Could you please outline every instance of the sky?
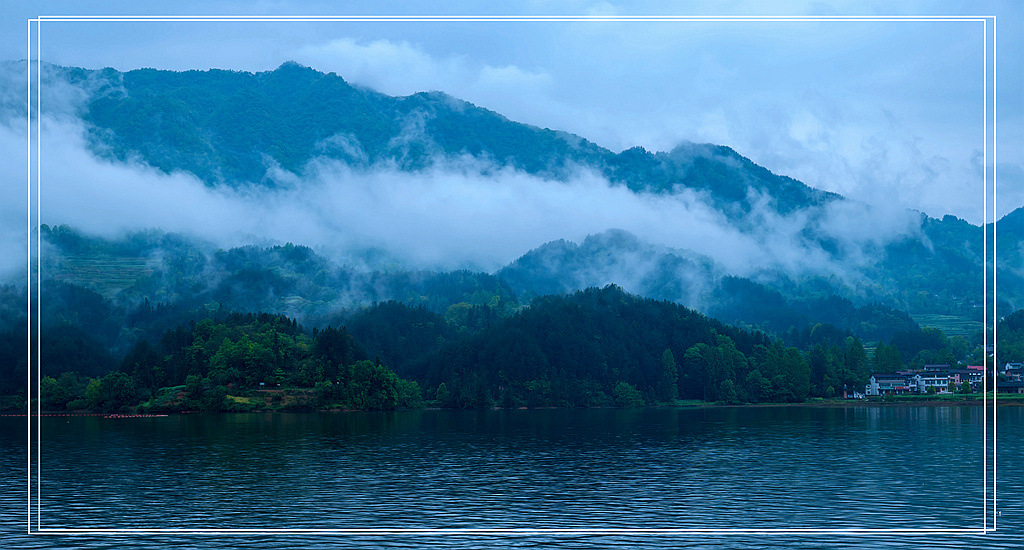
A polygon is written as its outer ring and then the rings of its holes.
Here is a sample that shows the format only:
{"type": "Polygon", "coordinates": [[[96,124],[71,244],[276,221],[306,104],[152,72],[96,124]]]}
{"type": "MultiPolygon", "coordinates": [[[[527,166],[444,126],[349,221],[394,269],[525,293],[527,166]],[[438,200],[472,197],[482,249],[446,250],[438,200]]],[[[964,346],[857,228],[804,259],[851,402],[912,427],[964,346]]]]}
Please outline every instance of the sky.
{"type": "MultiPolygon", "coordinates": [[[[634,146],[665,152],[685,141],[724,144],[777,173],[878,206],[916,209],[937,217],[950,213],[978,224],[984,219],[982,166],[992,162],[992,146],[985,157],[984,28],[980,22],[416,22],[138,23],[47,22],[42,29],[42,58],[52,63],[84,67],[270,70],[290,59],[395,96],[437,89],[528,124],[573,132],[616,152],[634,146]]],[[[395,14],[768,15],[996,15],[998,19],[998,215],[1024,204],[1024,83],[1022,77],[1024,2],[1011,1],[809,2],[521,2],[513,5],[466,2],[403,2],[400,7],[367,2],[201,2],[57,1],[4,3],[4,32],[0,34],[0,59],[25,59],[25,19],[38,15],[142,14],[321,15],[395,14]]]]}

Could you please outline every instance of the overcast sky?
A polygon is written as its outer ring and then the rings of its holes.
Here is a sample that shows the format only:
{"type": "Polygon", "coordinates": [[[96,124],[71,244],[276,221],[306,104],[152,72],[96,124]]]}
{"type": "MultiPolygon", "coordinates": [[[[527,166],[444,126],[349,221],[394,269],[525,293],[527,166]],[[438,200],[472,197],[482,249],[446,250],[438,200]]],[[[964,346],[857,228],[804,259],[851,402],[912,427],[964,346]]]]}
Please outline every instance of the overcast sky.
{"type": "MultiPolygon", "coordinates": [[[[127,23],[46,23],[42,31],[44,61],[85,67],[270,70],[290,59],[390,94],[403,95],[424,90],[441,90],[523,122],[573,132],[616,151],[636,145],[664,152],[683,140],[724,144],[777,173],[792,176],[812,186],[873,202],[894,201],[938,217],[949,212],[979,224],[982,219],[981,158],[983,146],[983,26],[975,22],[650,22],[127,23]]],[[[718,3],[602,2],[526,2],[496,8],[487,3],[402,2],[401,10],[371,2],[216,2],[185,0],[146,3],[100,0],[88,2],[6,2],[0,58],[25,58],[25,19],[37,15],[80,14],[730,14],[903,14],[907,15],[992,14],[999,16],[999,213],[1024,205],[1024,133],[1022,69],[1024,2],[743,2],[718,3]]]]}

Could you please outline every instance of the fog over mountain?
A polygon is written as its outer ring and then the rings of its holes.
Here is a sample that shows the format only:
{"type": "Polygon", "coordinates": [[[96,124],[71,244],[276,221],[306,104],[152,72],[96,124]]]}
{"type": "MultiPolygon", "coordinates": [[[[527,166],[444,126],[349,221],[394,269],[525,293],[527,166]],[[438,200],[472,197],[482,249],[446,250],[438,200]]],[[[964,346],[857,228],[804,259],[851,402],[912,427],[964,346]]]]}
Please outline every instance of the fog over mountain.
{"type": "MultiPolygon", "coordinates": [[[[634,148],[615,154],[573,134],[519,124],[490,111],[437,92],[394,97],[350,85],[341,77],[288,62],[275,71],[260,73],[225,71],[96,71],[46,66],[42,99],[42,222],[68,225],[87,234],[115,240],[134,230],[153,228],[194,236],[223,248],[291,242],[309,246],[338,263],[357,250],[380,249],[409,269],[472,269],[511,275],[528,251],[563,238],[591,251],[573,268],[547,266],[564,277],[553,289],[570,290],[591,284],[616,283],[638,292],[675,269],[666,298],[697,306],[723,275],[736,275],[775,285],[799,286],[803,280],[825,280],[831,290],[859,299],[910,300],[907,293],[937,293],[945,283],[957,282],[945,298],[962,304],[981,283],[967,277],[980,264],[981,229],[952,218],[937,220],[900,208],[851,201],[765,170],[726,146],[684,143],[666,153],[634,148]],[[900,269],[924,263],[943,273],[920,287],[907,286],[900,269]]],[[[22,64],[4,64],[0,144],[8,151],[26,151],[22,64]]],[[[4,185],[2,236],[5,278],[24,270],[24,187],[4,185]]],[[[5,156],[0,172],[8,182],[24,181],[25,156],[5,156]]],[[[1020,277],[1011,270],[1005,282],[1014,284],[1020,277]]]]}

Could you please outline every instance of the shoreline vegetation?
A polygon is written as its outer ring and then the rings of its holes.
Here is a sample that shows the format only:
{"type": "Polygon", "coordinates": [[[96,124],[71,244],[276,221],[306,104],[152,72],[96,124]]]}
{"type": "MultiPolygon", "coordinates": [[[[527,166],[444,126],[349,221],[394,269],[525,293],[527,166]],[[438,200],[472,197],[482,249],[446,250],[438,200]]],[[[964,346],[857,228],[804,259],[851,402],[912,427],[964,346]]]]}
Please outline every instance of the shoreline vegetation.
{"type": "MultiPolygon", "coordinates": [[[[971,383],[931,387],[922,394],[875,397],[857,395],[874,372],[922,371],[925,366],[980,364],[987,360],[982,346],[953,341],[936,328],[896,333],[890,341],[867,347],[858,337],[817,324],[802,347],[791,346],[774,334],[731,326],[675,303],[634,296],[613,285],[564,295],[543,297],[507,316],[486,305],[458,308],[448,317],[396,302],[377,303],[322,329],[303,327],[296,319],[277,314],[224,312],[169,326],[157,307],[144,303],[134,315],[164,320],[127,337],[135,341],[120,357],[108,355],[104,365],[98,344],[90,355],[80,331],[43,331],[39,393],[27,395],[48,411],[130,414],[159,414],[189,411],[222,412],[443,409],[637,408],[646,406],[695,407],[783,404],[803,406],[905,403],[978,403],[984,400],[971,383]]],[[[25,411],[28,368],[23,359],[21,368],[12,370],[0,395],[0,411],[25,411]]],[[[1023,341],[1024,309],[1002,321],[1000,345],[1005,350],[1023,341]]],[[[999,380],[990,369],[989,381],[999,380]]]]}
{"type": "MultiPolygon", "coordinates": [[[[796,403],[751,403],[741,404],[709,403],[678,405],[652,405],[626,408],[618,407],[591,407],[582,409],[577,407],[520,407],[511,409],[498,407],[486,409],[447,409],[439,407],[426,407],[415,409],[374,410],[350,409],[291,409],[287,410],[275,409],[261,409],[245,411],[215,411],[193,410],[169,411],[158,413],[138,413],[126,412],[120,413],[84,411],[42,411],[42,416],[98,416],[114,418],[164,417],[178,415],[282,414],[304,414],[308,413],[329,414],[362,413],[384,413],[426,411],[481,412],[490,411],[495,412],[500,411],[589,410],[612,409],[635,410],[671,409],[692,410],[735,408],[819,408],[823,409],[913,407],[981,407],[984,403],[980,400],[951,400],[947,401],[931,400],[918,401],[864,402],[849,400],[839,401],[796,403]]],[[[1024,407],[1024,399],[1017,398],[1001,399],[997,403],[997,407],[1024,407]]],[[[20,414],[10,411],[0,413],[0,417],[25,417],[25,409],[21,408],[20,414]]],[[[33,411],[32,416],[38,416],[33,411]]]]}
{"type": "MultiPolygon", "coordinates": [[[[301,388],[286,388],[279,390],[257,390],[257,399],[263,399],[263,405],[210,410],[175,408],[156,409],[149,407],[122,408],[115,412],[92,409],[42,409],[42,415],[108,415],[112,417],[161,416],[176,414],[274,413],[319,413],[384,412],[424,410],[469,410],[486,411],[600,409],[698,409],[721,408],[853,408],[905,406],[926,407],[959,406],[982,406],[986,403],[1009,407],[1024,406],[1024,394],[1001,394],[995,398],[993,393],[968,395],[950,394],[886,396],[881,398],[833,399],[813,398],[803,402],[787,403],[763,403],[708,402],[696,400],[677,400],[673,402],[631,406],[605,406],[577,407],[563,406],[507,407],[495,406],[477,409],[453,409],[440,406],[437,402],[423,402],[421,406],[389,409],[315,408],[300,399],[275,399],[273,395],[287,395],[293,398],[306,392],[301,388]]],[[[12,403],[9,397],[3,412],[25,412],[27,405],[22,399],[20,407],[11,407],[12,403]]],[[[228,396],[232,402],[241,402],[239,396],[228,396]]],[[[36,405],[33,399],[32,408],[36,405]]]]}

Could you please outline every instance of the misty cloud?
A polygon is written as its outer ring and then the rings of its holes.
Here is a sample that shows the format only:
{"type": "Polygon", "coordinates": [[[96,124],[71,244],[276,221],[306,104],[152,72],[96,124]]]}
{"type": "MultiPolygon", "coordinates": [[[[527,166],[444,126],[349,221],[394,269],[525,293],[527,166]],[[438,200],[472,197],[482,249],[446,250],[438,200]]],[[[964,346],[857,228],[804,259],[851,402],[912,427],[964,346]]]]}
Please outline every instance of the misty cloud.
{"type": "MultiPolygon", "coordinates": [[[[576,241],[614,228],[626,231],[653,245],[690,251],[712,258],[727,273],[749,276],[775,271],[793,274],[837,274],[846,279],[855,267],[833,257],[815,241],[817,235],[839,243],[846,257],[865,262],[890,240],[918,234],[919,219],[896,206],[881,209],[850,201],[833,203],[824,210],[800,210],[783,216],[774,211],[770,197],[750,195],[753,210],[738,223],[712,207],[706,195],[684,188],[670,194],[636,194],[585,167],[570,169],[566,177],[555,180],[520,172],[479,158],[437,156],[428,168],[410,172],[391,162],[366,166],[366,155],[353,137],[339,134],[320,142],[321,151],[343,151],[348,162],[317,157],[296,174],[288,171],[266,156],[266,174],[280,185],[274,189],[253,185],[237,188],[209,187],[187,172],[164,173],[136,159],[121,163],[94,155],[83,122],[73,115],[86,97],[79,88],[59,84],[45,86],[41,222],[53,225],[66,224],[91,234],[114,239],[132,230],[154,228],[191,235],[222,247],[290,242],[315,247],[337,260],[354,250],[372,248],[386,251],[412,268],[469,268],[494,271],[541,244],[561,238],[576,241]]],[[[3,274],[15,273],[25,265],[25,187],[9,184],[4,190],[0,235],[3,239],[3,274]]],[[[0,127],[0,146],[22,154],[5,157],[0,174],[8,182],[24,182],[26,136],[23,118],[10,115],[0,127]]],[[[423,117],[411,116],[397,140],[423,145],[423,117]]],[[[642,269],[629,273],[630,280],[643,279],[642,269]]],[[[86,87],[104,86],[104,82],[87,82],[86,87]]]]}
{"type": "Polygon", "coordinates": [[[477,63],[468,55],[433,56],[406,41],[392,41],[384,39],[364,42],[349,38],[342,38],[319,44],[305,46],[296,50],[294,56],[298,62],[337,73],[348,81],[372,88],[389,95],[402,96],[424,91],[442,91],[476,102],[492,93],[506,94],[510,89],[526,95],[538,95],[553,84],[552,76],[543,72],[535,72],[513,65],[495,66],[477,63]]]}
{"type": "MultiPolygon", "coordinates": [[[[979,25],[971,22],[691,22],[592,22],[582,23],[423,23],[181,23],[109,24],[98,34],[94,25],[54,24],[44,39],[51,62],[90,67],[201,69],[270,70],[291,59],[340,74],[344,79],[397,95],[439,89],[526,123],[573,132],[615,151],[641,145],[650,150],[669,150],[681,140],[726,144],[775,172],[867,202],[896,202],[937,217],[950,212],[976,224],[981,222],[980,175],[969,159],[982,142],[983,54],[979,25]]],[[[1021,3],[997,1],[988,12],[1000,15],[999,139],[1004,163],[1021,149],[1021,103],[1004,99],[1021,96],[1019,67],[1021,3]]],[[[532,4],[510,9],[512,13],[661,13],[674,11],[647,4],[633,6],[583,1],[561,8],[532,4]]],[[[749,8],[757,3],[743,2],[724,7],[704,2],[693,6],[692,13],[761,13],[816,14],[844,8],[796,1],[791,7],[749,8]]],[[[978,10],[923,2],[895,8],[905,14],[973,14],[978,10]]],[[[21,27],[5,35],[4,47],[10,60],[25,56],[21,27]]],[[[1024,188],[1019,180],[1007,180],[1000,192],[1018,204],[1024,188]]],[[[438,6],[381,8],[396,13],[432,13],[438,6]]],[[[34,15],[37,8],[14,2],[12,12],[34,15]]],[[[286,13],[296,7],[285,2],[270,10],[286,13]]],[[[108,14],[101,2],[83,11],[108,14]]],[[[177,3],[169,11],[190,11],[177,3]]]]}
{"type": "MultiPolygon", "coordinates": [[[[753,229],[740,230],[697,193],[686,189],[671,195],[636,194],[582,167],[563,181],[544,179],[470,157],[438,158],[429,169],[407,173],[390,164],[357,169],[338,161],[318,159],[310,163],[299,177],[271,164],[276,180],[290,183],[275,190],[252,186],[239,189],[209,188],[187,172],[166,174],[139,162],[125,163],[100,159],[90,152],[81,122],[45,117],[43,127],[42,222],[50,224],[65,223],[88,233],[113,238],[132,230],[152,227],[191,235],[228,247],[250,243],[291,242],[317,247],[338,259],[353,249],[372,247],[390,251],[413,267],[445,268],[468,267],[492,271],[545,242],[563,238],[577,241],[612,228],[623,229],[652,244],[691,251],[711,257],[731,273],[746,275],[773,269],[794,273],[826,273],[846,271],[802,233],[812,221],[811,211],[782,216],[773,212],[766,197],[755,197],[755,209],[744,222],[753,229]]],[[[914,230],[912,224],[892,222],[892,213],[861,209],[851,204],[829,210],[821,229],[855,247],[879,243],[914,230]],[[883,228],[883,233],[855,232],[857,227],[883,228]]],[[[4,245],[13,249],[25,229],[10,220],[24,222],[24,191],[9,185],[4,198],[4,245]]],[[[0,145],[10,150],[24,149],[25,135],[17,127],[5,126],[0,131],[0,145]]],[[[10,159],[1,168],[8,182],[23,179],[24,164],[10,159]]]]}

